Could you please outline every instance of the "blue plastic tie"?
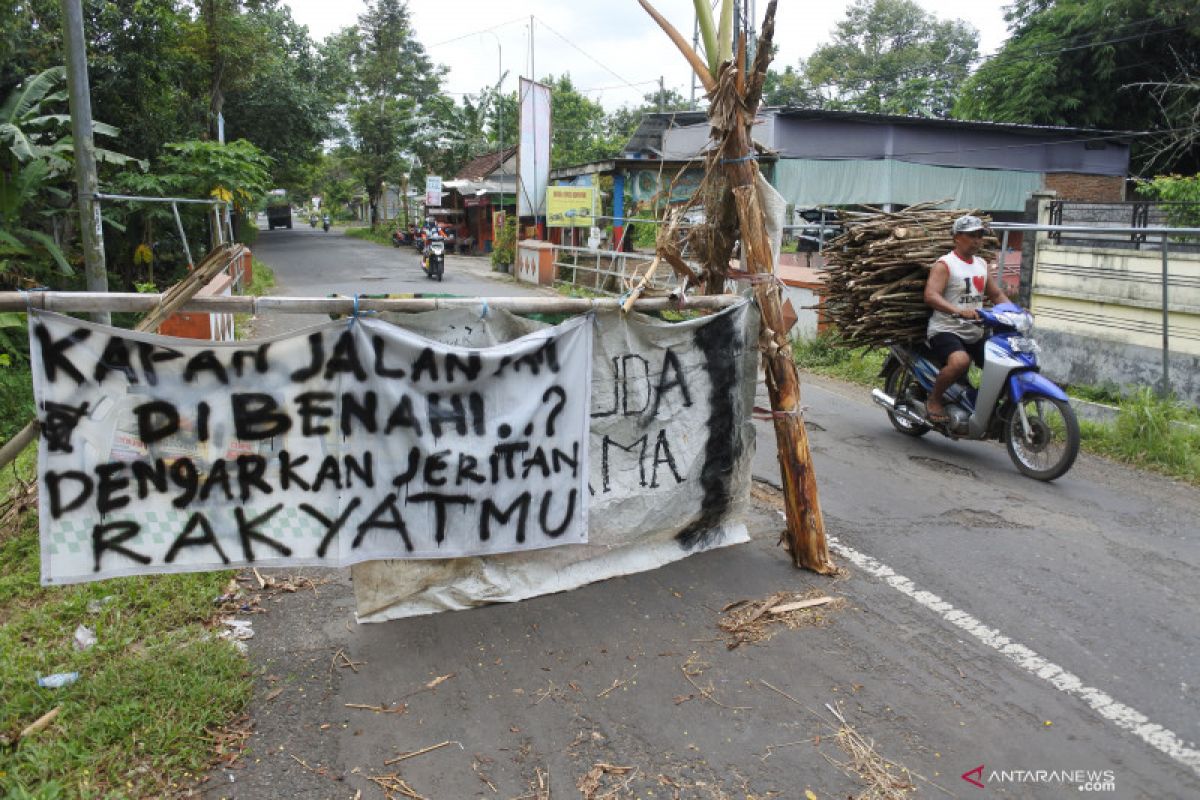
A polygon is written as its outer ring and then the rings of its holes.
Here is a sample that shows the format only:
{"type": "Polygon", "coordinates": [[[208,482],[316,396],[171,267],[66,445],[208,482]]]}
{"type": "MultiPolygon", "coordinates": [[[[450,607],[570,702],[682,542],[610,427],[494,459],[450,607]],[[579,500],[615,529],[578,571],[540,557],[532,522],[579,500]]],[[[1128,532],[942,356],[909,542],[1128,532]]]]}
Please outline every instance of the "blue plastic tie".
{"type": "Polygon", "coordinates": [[[485,297],[482,300],[482,306],[480,316],[481,321],[486,318],[489,312],[489,305],[485,297]]]}
{"type": "Polygon", "coordinates": [[[757,160],[758,156],[756,153],[750,153],[742,157],[733,159],[721,159],[721,164],[733,164],[747,162],[745,161],[757,160]]]}

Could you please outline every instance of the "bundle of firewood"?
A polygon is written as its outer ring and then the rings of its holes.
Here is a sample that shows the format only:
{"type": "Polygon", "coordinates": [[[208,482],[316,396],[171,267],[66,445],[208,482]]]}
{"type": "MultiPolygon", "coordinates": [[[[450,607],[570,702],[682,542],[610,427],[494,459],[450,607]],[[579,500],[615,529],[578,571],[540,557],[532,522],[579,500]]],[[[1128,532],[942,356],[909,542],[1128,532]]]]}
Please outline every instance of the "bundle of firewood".
{"type": "MultiPolygon", "coordinates": [[[[845,232],[829,242],[824,251],[826,262],[824,316],[835,324],[845,344],[876,346],[924,339],[930,310],[924,303],[923,294],[929,271],[935,261],[953,249],[951,226],[954,219],[965,214],[980,216],[986,224],[990,219],[977,211],[934,209],[932,203],[913,205],[900,211],[844,217],[845,232]]],[[[980,255],[991,263],[995,261],[995,238],[987,237],[980,255]]]]}

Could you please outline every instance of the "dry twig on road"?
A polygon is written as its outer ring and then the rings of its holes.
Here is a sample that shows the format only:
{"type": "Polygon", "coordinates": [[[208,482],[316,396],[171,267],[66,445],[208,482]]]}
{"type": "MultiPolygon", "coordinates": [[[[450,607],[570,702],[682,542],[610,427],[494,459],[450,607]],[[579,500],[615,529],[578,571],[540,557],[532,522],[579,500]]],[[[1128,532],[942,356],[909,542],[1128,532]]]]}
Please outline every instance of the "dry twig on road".
{"type": "Polygon", "coordinates": [[[834,738],[839,747],[851,759],[846,763],[839,762],[825,755],[826,759],[847,773],[856,775],[867,784],[867,789],[857,800],[905,800],[916,787],[911,778],[913,774],[908,769],[885,758],[874,749],[874,742],[866,738],[847,722],[841,711],[828,703],[826,707],[839,723],[834,738]]]}
{"type": "Polygon", "coordinates": [[[728,649],[732,650],[745,643],[755,643],[769,640],[777,630],[776,625],[781,624],[790,629],[824,624],[827,620],[822,611],[841,609],[845,604],[844,599],[830,597],[815,589],[805,593],[779,592],[757,601],[738,601],[725,606],[722,611],[727,612],[718,623],[718,627],[727,635],[726,644],[728,649]]]}
{"type": "Polygon", "coordinates": [[[464,749],[460,742],[452,740],[447,740],[415,751],[404,753],[394,758],[385,760],[384,764],[389,766],[396,763],[428,753],[453,744],[457,744],[462,749],[464,749]]]}

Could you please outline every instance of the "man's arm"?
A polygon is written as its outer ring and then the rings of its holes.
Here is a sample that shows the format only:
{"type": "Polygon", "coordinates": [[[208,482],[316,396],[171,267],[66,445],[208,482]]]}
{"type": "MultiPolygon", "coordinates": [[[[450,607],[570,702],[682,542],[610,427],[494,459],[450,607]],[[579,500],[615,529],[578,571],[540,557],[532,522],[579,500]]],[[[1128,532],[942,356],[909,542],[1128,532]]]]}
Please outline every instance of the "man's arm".
{"type": "Polygon", "coordinates": [[[949,267],[941,260],[934,263],[927,281],[924,292],[924,303],[936,310],[941,311],[955,317],[962,316],[964,310],[948,301],[942,296],[949,278],[949,267]]]}

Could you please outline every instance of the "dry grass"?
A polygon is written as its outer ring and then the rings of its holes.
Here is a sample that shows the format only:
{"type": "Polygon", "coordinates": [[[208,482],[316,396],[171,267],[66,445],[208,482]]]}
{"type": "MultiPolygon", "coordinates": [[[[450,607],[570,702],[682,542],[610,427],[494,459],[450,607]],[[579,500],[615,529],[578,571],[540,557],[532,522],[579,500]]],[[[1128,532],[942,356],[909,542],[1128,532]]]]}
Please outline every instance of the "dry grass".
{"type": "Polygon", "coordinates": [[[838,597],[823,605],[779,613],[772,613],[772,609],[793,603],[820,598],[826,593],[818,588],[803,592],[780,591],[760,600],[743,600],[732,603],[721,609],[724,614],[717,625],[726,636],[726,647],[731,650],[747,643],[760,643],[768,640],[784,628],[794,630],[802,628],[827,625],[829,621],[829,612],[839,610],[846,606],[846,599],[838,597]]]}
{"type": "Polygon", "coordinates": [[[853,726],[848,723],[839,709],[826,703],[826,708],[833,714],[838,723],[834,737],[836,743],[849,759],[845,762],[840,762],[826,755],[827,760],[848,774],[857,776],[868,786],[864,792],[856,796],[853,800],[906,800],[910,793],[915,791],[914,774],[905,767],[885,758],[875,750],[873,741],[861,735],[853,726]]]}

